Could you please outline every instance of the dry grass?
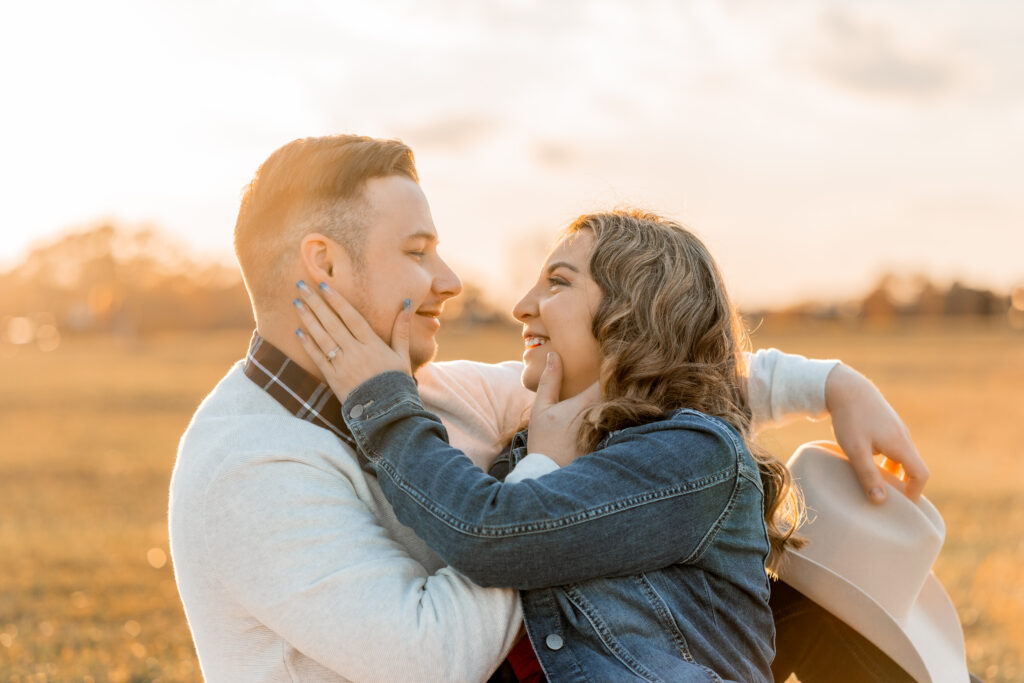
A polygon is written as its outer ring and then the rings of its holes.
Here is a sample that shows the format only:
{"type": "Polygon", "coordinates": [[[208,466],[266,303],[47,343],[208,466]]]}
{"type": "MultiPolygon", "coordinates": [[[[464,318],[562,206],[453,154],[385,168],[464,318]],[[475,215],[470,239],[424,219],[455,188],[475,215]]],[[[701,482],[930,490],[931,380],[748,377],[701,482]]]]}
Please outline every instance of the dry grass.
{"type": "MultiPolygon", "coordinates": [[[[167,557],[166,494],[177,440],[199,400],[245,348],[247,332],[156,338],[127,347],[102,339],[71,339],[51,354],[0,349],[0,572],[0,681],[82,680],[145,681],[199,680],[199,673],[167,557]]],[[[949,535],[935,570],[956,602],[964,625],[971,669],[991,681],[1020,680],[1024,675],[1024,464],[1017,451],[1024,440],[1024,336],[997,329],[928,329],[855,332],[824,329],[759,332],[755,342],[818,356],[840,356],[873,378],[905,418],[934,474],[927,493],[945,515],[949,535]]],[[[505,331],[447,332],[441,344],[446,356],[499,360],[519,355],[519,339],[505,331]]],[[[828,423],[806,423],[768,434],[768,444],[781,456],[802,441],[829,436],[828,423]]]]}

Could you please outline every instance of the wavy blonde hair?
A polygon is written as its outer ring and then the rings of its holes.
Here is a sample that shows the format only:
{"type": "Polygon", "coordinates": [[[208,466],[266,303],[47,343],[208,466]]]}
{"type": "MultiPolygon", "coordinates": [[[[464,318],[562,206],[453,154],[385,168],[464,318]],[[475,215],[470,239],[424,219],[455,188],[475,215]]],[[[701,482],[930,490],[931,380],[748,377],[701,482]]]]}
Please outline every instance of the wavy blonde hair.
{"type": "Polygon", "coordinates": [[[687,407],[724,420],[741,435],[758,466],[764,490],[764,512],[774,565],[788,547],[800,547],[804,541],[795,535],[803,505],[786,467],[753,440],[743,350],[748,341],[739,316],[729,300],[720,270],[703,243],[680,224],[641,210],[620,210],[582,215],[565,230],[565,237],[587,230],[595,237],[589,261],[590,274],[603,293],[591,328],[602,353],[600,372],[601,401],[586,412],[578,439],[585,452],[592,452],[604,436],[615,430],[663,419],[667,411],[687,407]]]}

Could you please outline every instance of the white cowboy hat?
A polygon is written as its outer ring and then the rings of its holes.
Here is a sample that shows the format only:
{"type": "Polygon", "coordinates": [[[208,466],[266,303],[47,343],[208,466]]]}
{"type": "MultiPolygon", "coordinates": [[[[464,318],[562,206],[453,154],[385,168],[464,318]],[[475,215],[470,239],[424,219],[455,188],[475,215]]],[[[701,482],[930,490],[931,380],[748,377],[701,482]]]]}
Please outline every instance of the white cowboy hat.
{"type": "Polygon", "coordinates": [[[854,472],[836,444],[817,441],[801,446],[787,464],[805,496],[808,518],[799,531],[809,542],[803,549],[787,552],[779,569],[780,578],[856,630],[895,661],[916,680],[925,683],[954,682],[965,683],[969,680],[962,631],[955,608],[931,569],[944,541],[945,525],[936,508],[923,497],[915,503],[898,491],[896,477],[883,471],[890,489],[883,505],[873,504],[866,498],[854,472]]]}

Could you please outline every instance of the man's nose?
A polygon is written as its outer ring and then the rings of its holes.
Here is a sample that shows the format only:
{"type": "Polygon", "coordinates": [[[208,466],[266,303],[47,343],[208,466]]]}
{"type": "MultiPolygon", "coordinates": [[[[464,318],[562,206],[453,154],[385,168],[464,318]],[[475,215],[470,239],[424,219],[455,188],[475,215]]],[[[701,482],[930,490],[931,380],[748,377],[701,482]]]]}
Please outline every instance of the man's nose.
{"type": "Polygon", "coordinates": [[[457,274],[450,268],[444,260],[438,257],[438,268],[434,275],[433,288],[436,293],[446,299],[456,296],[462,291],[463,286],[461,281],[457,274]]]}

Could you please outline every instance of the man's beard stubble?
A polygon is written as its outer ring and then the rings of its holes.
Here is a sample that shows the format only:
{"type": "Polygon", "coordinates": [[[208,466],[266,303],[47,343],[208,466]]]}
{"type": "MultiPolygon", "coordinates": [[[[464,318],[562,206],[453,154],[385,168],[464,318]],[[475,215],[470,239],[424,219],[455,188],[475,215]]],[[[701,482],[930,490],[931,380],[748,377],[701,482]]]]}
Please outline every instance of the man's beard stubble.
{"type": "MultiPolygon", "coordinates": [[[[369,289],[365,269],[358,269],[355,273],[355,291],[349,302],[366,320],[375,320],[379,318],[371,306],[366,294],[369,289]]],[[[430,339],[429,349],[418,349],[414,343],[413,327],[416,323],[417,314],[413,310],[410,322],[410,335],[409,344],[411,370],[415,374],[418,370],[432,361],[436,356],[438,348],[436,340],[432,335],[430,339]]],[[[391,318],[391,323],[387,330],[373,330],[387,345],[391,346],[391,336],[393,328],[394,318],[391,318]]],[[[380,318],[387,320],[387,316],[381,315],[380,318]]]]}

